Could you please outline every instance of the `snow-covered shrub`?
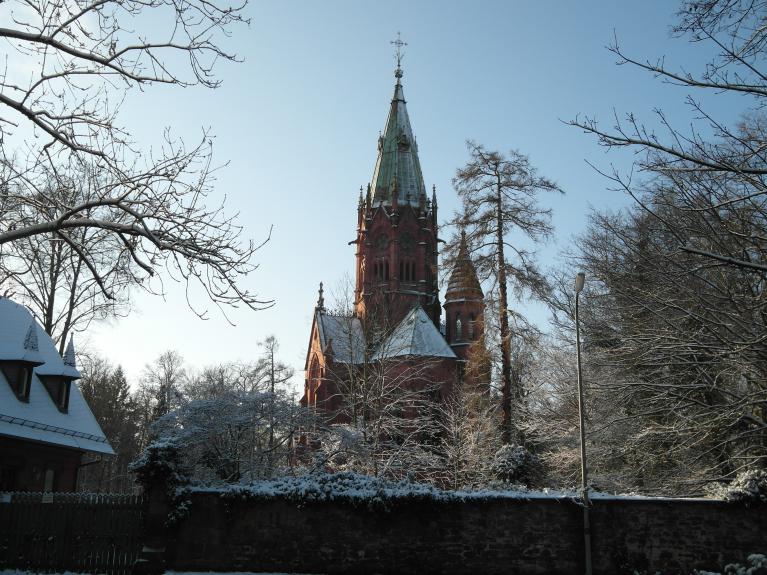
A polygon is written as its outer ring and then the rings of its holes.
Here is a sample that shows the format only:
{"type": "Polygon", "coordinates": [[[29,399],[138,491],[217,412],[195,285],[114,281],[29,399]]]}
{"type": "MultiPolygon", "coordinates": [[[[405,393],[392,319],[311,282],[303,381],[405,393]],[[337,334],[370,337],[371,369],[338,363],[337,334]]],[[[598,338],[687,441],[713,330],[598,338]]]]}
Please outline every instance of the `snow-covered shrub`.
{"type": "Polygon", "coordinates": [[[229,390],[215,396],[186,402],[177,409],[158,419],[152,426],[152,432],[161,440],[172,442],[179,447],[181,459],[194,481],[205,483],[233,483],[267,477],[278,471],[277,466],[289,460],[293,439],[301,428],[307,424],[306,412],[282,392],[237,391],[229,390]]]}
{"type": "Polygon", "coordinates": [[[150,444],[134,462],[130,464],[129,470],[134,472],[139,483],[145,486],[154,485],[165,485],[169,492],[188,482],[188,471],[183,464],[180,444],[172,438],[159,438],[150,444]]]}
{"type": "Polygon", "coordinates": [[[363,431],[350,424],[334,424],[329,426],[321,436],[320,449],[317,455],[317,467],[338,471],[351,471],[363,468],[371,456],[369,446],[365,443],[363,431]]]}
{"type": "Polygon", "coordinates": [[[739,473],[736,477],[734,481],[720,489],[718,495],[728,501],[755,502],[767,503],[767,471],[759,469],[753,469],[739,473]]]}
{"type": "Polygon", "coordinates": [[[739,563],[725,565],[723,573],[707,571],[695,571],[695,575],[767,575],[767,557],[763,554],[752,554],[747,557],[748,564],[744,565],[739,563]]]}
{"type": "Polygon", "coordinates": [[[510,444],[502,446],[495,454],[492,465],[492,471],[496,478],[507,483],[528,483],[534,474],[539,464],[538,458],[523,446],[510,444]]]}

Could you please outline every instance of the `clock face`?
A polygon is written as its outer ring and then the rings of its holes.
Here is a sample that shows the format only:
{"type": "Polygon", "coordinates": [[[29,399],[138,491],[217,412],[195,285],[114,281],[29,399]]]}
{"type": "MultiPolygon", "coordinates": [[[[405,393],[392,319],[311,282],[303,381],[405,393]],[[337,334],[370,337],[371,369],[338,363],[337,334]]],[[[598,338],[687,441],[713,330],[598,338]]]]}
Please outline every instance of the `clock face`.
{"type": "Polygon", "coordinates": [[[414,246],[414,241],[411,235],[405,232],[400,238],[400,244],[401,248],[404,253],[412,253],[414,246]]]}
{"type": "Polygon", "coordinates": [[[389,241],[388,237],[384,234],[380,234],[377,238],[375,242],[375,245],[378,250],[384,250],[388,247],[389,243],[389,241]]]}

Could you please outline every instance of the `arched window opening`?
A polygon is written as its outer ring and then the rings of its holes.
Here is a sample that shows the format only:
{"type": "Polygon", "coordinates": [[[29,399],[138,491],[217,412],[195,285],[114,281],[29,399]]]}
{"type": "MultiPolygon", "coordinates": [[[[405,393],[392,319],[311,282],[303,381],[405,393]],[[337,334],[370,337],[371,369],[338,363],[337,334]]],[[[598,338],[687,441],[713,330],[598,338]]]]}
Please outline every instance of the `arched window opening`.
{"type": "Polygon", "coordinates": [[[472,312],[470,315],[468,327],[468,339],[470,340],[474,340],[475,338],[475,316],[472,312]]]}
{"type": "Polygon", "coordinates": [[[460,313],[456,313],[455,328],[455,332],[456,340],[459,341],[463,339],[462,324],[461,320],[460,313]]]}
{"type": "Polygon", "coordinates": [[[307,398],[309,405],[316,405],[317,401],[317,389],[320,383],[320,370],[318,361],[315,356],[310,364],[310,367],[308,375],[308,389],[307,398]]]}
{"type": "Polygon", "coordinates": [[[400,273],[399,277],[401,282],[408,283],[416,283],[416,266],[414,261],[400,261],[400,265],[399,267],[400,273]]]}
{"type": "Polygon", "coordinates": [[[384,282],[389,280],[389,264],[388,260],[378,260],[375,264],[375,275],[377,283],[384,282]]]}

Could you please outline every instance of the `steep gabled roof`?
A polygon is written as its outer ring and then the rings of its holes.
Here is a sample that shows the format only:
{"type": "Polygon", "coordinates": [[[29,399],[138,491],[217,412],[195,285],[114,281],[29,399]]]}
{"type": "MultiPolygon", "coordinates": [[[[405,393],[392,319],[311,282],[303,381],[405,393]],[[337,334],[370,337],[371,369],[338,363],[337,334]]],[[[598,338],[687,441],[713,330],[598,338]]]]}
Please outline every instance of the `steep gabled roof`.
{"type": "Polygon", "coordinates": [[[438,357],[453,358],[457,357],[421,306],[416,306],[409,312],[391,333],[378,346],[371,359],[375,361],[396,357],[416,356],[423,357],[438,357]]]}
{"type": "Polygon", "coordinates": [[[413,134],[408,115],[402,86],[400,82],[401,71],[398,67],[397,80],[384,132],[379,138],[377,158],[371,183],[374,205],[391,205],[392,193],[396,187],[399,204],[419,205],[421,199],[426,200],[426,192],[419,159],[417,143],[413,134]]]}
{"type": "Polygon", "coordinates": [[[40,328],[26,308],[6,298],[0,298],[0,360],[24,360],[18,356],[24,352],[24,342],[32,346],[28,336],[31,324],[37,341],[37,352],[41,363],[34,369],[31,381],[28,402],[19,401],[0,369],[0,435],[35,441],[83,450],[110,454],[114,452],[76,384],[71,386],[67,413],[60,412],[37,375],[61,375],[75,379],[81,376],[73,365],[66,364],[57,351],[51,338],[40,328]]]}
{"type": "Polygon", "coordinates": [[[333,360],[337,362],[357,364],[364,361],[365,347],[365,339],[363,329],[359,319],[351,316],[332,315],[318,309],[315,313],[315,320],[318,328],[321,348],[325,352],[330,345],[333,353],[333,360]]]}

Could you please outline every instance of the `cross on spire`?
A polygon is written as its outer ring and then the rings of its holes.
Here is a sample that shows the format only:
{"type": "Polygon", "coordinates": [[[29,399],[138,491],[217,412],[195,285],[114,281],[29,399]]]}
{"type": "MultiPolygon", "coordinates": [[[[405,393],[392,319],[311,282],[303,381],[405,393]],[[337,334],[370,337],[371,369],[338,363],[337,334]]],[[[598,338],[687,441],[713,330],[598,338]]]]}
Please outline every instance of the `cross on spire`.
{"type": "Polygon", "coordinates": [[[389,42],[395,46],[395,55],[397,62],[397,67],[395,73],[395,77],[399,80],[403,75],[401,67],[401,63],[403,58],[402,47],[408,45],[407,43],[402,41],[400,33],[398,30],[396,40],[389,42]]]}

